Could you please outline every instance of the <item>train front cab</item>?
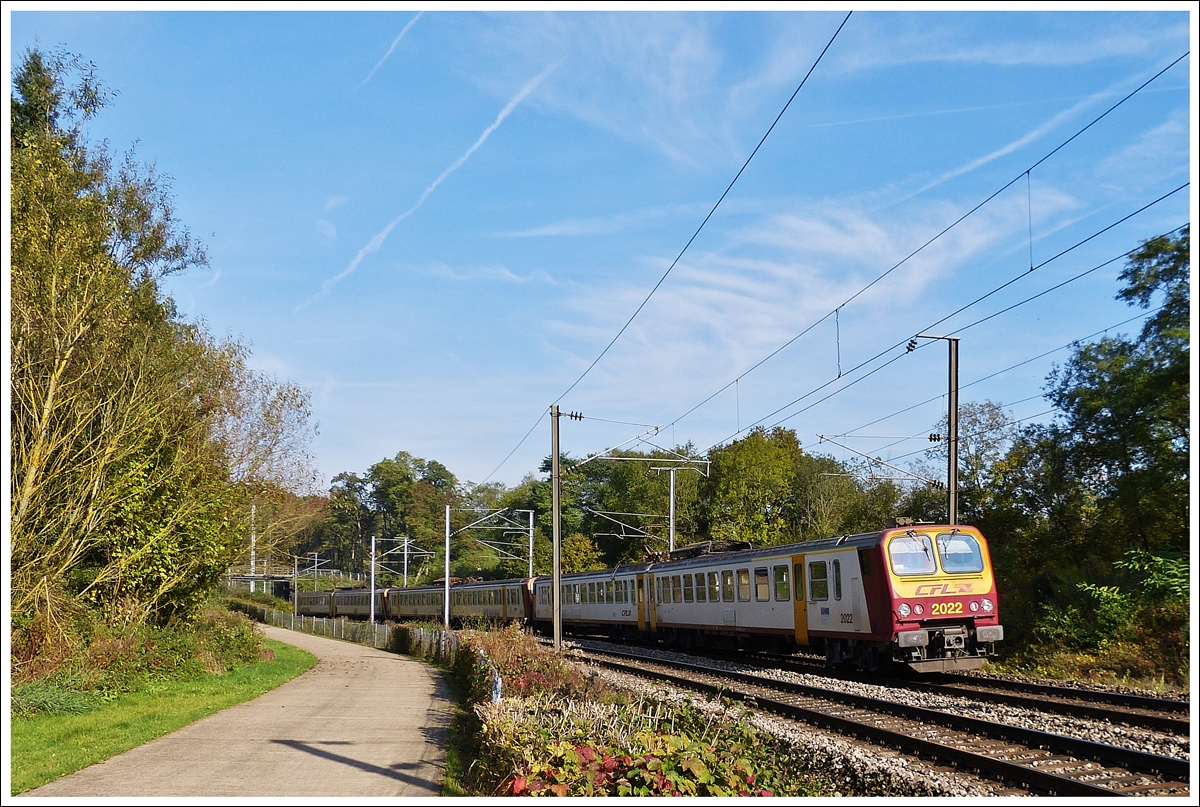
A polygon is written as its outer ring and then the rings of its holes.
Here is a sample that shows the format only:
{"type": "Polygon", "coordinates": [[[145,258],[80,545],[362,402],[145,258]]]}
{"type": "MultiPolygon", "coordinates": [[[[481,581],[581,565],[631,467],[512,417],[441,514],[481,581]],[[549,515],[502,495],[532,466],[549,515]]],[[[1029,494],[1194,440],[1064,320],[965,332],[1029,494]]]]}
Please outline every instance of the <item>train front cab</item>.
{"type": "Polygon", "coordinates": [[[887,531],[882,537],[881,548],[890,587],[894,638],[893,659],[918,672],[939,672],[980,669],[989,655],[994,655],[994,643],[1003,639],[1003,628],[999,621],[997,592],[987,543],[977,529],[964,526],[920,526],[887,531]]]}

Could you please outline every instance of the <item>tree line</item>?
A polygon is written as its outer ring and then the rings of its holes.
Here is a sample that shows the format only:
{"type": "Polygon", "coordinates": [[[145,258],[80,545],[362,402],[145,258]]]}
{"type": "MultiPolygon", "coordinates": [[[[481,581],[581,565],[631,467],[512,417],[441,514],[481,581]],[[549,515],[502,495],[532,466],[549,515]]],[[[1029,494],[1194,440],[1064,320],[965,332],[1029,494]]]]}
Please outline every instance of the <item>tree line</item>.
{"type": "Polygon", "coordinates": [[[14,73],[11,104],[11,503],[10,516],[12,656],[18,667],[49,655],[66,655],[86,643],[96,620],[120,627],[188,621],[242,549],[250,506],[261,501],[267,514],[283,513],[313,479],[307,447],[313,433],[307,392],[251,369],[248,348],[234,339],[213,337],[202,324],[184,318],[163,290],[164,279],[207,264],[206,251],[175,217],[170,180],[129,154],[115,158],[105,143],[88,143],[84,127],[113,96],[96,78],[94,67],[65,52],[49,53],[29,50],[14,73]]]}

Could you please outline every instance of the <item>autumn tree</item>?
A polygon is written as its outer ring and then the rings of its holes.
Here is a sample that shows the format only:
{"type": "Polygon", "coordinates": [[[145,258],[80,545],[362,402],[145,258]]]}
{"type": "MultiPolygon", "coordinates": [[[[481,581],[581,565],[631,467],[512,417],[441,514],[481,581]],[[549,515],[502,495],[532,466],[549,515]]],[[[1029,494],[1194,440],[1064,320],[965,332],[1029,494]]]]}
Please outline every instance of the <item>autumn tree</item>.
{"type": "MultiPolygon", "coordinates": [[[[110,98],[88,65],[65,53],[48,55],[34,49],[26,54],[13,76],[11,147],[11,527],[13,650],[18,665],[52,648],[69,648],[77,626],[91,612],[119,625],[187,618],[240,548],[248,512],[246,490],[238,485],[256,474],[238,472],[237,441],[223,438],[240,432],[278,443],[281,431],[274,423],[256,431],[237,391],[249,387],[242,346],[214,339],[199,326],[180,317],[160,286],[165,278],[208,262],[204,250],[174,217],[170,181],[128,156],[116,165],[103,145],[87,144],[83,127],[110,98]]],[[[304,420],[292,399],[273,411],[304,420]]]]}

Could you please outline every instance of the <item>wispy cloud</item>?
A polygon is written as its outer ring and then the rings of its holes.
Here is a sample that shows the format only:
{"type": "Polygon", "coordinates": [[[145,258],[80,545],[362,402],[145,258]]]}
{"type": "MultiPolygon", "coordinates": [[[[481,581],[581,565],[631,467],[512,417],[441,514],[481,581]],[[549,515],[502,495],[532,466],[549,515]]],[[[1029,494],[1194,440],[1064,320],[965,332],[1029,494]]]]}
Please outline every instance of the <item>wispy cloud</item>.
{"type": "Polygon", "coordinates": [[[954,23],[930,30],[926,23],[927,15],[906,19],[875,15],[861,17],[848,45],[832,59],[835,67],[844,70],[876,69],[905,64],[936,62],[993,65],[1006,67],[1023,66],[1065,67],[1162,51],[1168,42],[1186,46],[1188,35],[1186,26],[1141,26],[1138,19],[1127,15],[1109,15],[1106,29],[1094,30],[1082,37],[1075,30],[1060,29],[1047,17],[1045,35],[1005,39],[1000,31],[981,44],[970,43],[977,38],[968,34],[969,25],[988,25],[989,15],[975,15],[968,24],[954,23]]]}
{"type": "Polygon", "coordinates": [[[394,228],[419,209],[438,186],[466,162],[474,152],[478,150],[520,103],[542,83],[549,74],[559,66],[560,62],[549,66],[540,74],[525,84],[500,112],[494,122],[486,128],[473,145],[439,175],[423,192],[415,204],[394,219],[357,253],[346,269],[325,281],[318,293],[295,309],[299,311],[327,295],[337,283],[354,272],[365,258],[379,250],[394,228]]]}
{"type": "Polygon", "coordinates": [[[329,212],[343,205],[350,200],[348,196],[333,196],[326,201],[324,207],[324,212],[329,212]]]}
{"type": "Polygon", "coordinates": [[[208,288],[214,286],[220,278],[222,273],[221,269],[218,268],[209,280],[197,287],[198,289],[208,288]]]}
{"type": "Polygon", "coordinates": [[[645,208],[624,214],[562,220],[527,229],[496,232],[493,236],[504,238],[533,238],[542,237],[608,235],[627,231],[670,216],[703,214],[708,208],[708,204],[694,204],[674,205],[652,208],[645,208]]]}
{"type": "Polygon", "coordinates": [[[1089,96],[1060,112],[1022,136],[991,152],[943,174],[927,183],[906,197],[903,201],[932,189],[950,180],[971,172],[985,165],[1010,154],[1038,140],[1087,108],[1118,93],[1121,87],[1127,87],[1132,81],[1128,79],[1123,79],[1107,89],[1089,96]]]}
{"type": "Polygon", "coordinates": [[[322,219],[317,219],[314,223],[316,230],[322,235],[330,239],[336,239],[337,235],[336,227],[329,221],[322,219]]]}
{"type": "Polygon", "coordinates": [[[386,61],[404,37],[423,14],[425,12],[421,11],[416,14],[405,26],[397,37],[393,41],[388,50],[363,81],[360,83],[359,88],[368,83],[375,73],[386,61]]]}

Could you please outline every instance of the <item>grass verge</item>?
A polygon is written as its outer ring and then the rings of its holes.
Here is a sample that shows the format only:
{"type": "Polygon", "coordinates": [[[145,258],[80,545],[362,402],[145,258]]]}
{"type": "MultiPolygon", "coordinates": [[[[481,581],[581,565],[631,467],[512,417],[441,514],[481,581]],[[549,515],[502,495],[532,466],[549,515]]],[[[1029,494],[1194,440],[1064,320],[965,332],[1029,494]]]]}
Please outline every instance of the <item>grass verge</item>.
{"type": "Polygon", "coordinates": [[[12,795],[32,789],[171,732],[218,711],[252,699],[300,675],[316,663],[316,657],[293,646],[263,638],[263,645],[274,652],[274,659],[242,667],[222,675],[211,675],[180,681],[155,681],[80,714],[43,714],[28,718],[13,718],[11,725],[12,795]]]}

